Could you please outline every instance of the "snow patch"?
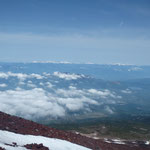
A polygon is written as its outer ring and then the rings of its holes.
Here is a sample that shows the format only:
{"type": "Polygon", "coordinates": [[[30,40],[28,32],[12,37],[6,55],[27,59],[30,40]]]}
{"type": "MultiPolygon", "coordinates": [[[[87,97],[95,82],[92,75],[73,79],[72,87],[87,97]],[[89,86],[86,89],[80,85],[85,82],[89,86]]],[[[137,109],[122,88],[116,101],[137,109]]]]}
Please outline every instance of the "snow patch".
{"type": "Polygon", "coordinates": [[[24,145],[29,144],[35,143],[40,144],[42,143],[45,147],[47,147],[51,150],[89,150],[91,149],[75,144],[74,144],[70,142],[63,140],[53,138],[49,138],[41,136],[26,135],[18,134],[6,131],[4,131],[0,130],[0,147],[2,147],[8,150],[25,150],[27,149],[23,147],[24,145]],[[12,144],[13,142],[17,143],[18,146],[14,147],[6,145],[4,144],[12,144]]]}
{"type": "Polygon", "coordinates": [[[150,145],[150,142],[148,141],[145,142],[146,145],[150,145]]]}
{"type": "Polygon", "coordinates": [[[121,144],[126,144],[126,143],[118,139],[109,139],[105,138],[104,140],[107,144],[108,143],[121,144]]]}

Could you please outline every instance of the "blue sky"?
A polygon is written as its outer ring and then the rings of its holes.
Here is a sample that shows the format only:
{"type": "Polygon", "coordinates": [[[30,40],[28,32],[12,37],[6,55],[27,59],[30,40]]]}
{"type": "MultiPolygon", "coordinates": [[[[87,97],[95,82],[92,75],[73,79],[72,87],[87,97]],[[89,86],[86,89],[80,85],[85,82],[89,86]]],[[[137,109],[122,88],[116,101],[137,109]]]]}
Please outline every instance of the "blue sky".
{"type": "Polygon", "coordinates": [[[0,0],[0,61],[27,62],[36,60],[39,61],[65,61],[81,63],[83,62],[104,63],[114,63],[137,64],[141,65],[144,64],[150,65],[150,11],[150,0],[0,0]]]}

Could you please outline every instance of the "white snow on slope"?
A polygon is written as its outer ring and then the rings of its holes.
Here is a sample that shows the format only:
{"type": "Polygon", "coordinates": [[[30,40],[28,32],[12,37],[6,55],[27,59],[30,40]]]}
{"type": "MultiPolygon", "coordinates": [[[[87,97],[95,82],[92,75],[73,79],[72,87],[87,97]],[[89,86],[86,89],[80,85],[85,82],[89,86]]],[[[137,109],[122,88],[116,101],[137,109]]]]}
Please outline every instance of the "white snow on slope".
{"type": "Polygon", "coordinates": [[[145,144],[145,145],[149,145],[150,143],[150,141],[146,141],[145,144]]]}
{"type": "Polygon", "coordinates": [[[51,150],[91,150],[88,148],[86,148],[82,146],[75,144],[72,143],[67,141],[53,138],[49,138],[41,136],[26,135],[18,134],[6,131],[0,130],[0,147],[5,148],[7,150],[25,150],[27,149],[23,147],[21,147],[27,144],[38,143],[36,144],[41,144],[41,143],[46,147],[47,147],[51,150]],[[18,147],[14,147],[4,144],[12,144],[13,142],[17,143],[18,147]]]}
{"type": "Polygon", "coordinates": [[[106,138],[103,140],[107,143],[122,144],[127,144],[121,140],[117,139],[111,139],[111,140],[106,138]]]}

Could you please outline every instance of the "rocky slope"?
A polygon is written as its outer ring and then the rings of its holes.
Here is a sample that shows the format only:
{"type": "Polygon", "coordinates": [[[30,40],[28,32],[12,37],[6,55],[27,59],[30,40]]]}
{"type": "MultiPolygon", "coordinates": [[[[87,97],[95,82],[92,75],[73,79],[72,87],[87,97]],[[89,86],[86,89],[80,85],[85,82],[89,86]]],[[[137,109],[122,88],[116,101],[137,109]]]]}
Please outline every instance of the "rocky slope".
{"type": "MultiPolygon", "coordinates": [[[[94,139],[83,136],[82,135],[63,131],[52,128],[42,125],[38,124],[34,122],[17,117],[6,114],[2,112],[0,112],[0,130],[5,131],[14,132],[12,133],[17,133],[25,135],[29,135],[42,136],[50,138],[55,138],[65,140],[70,142],[73,143],[95,150],[150,150],[150,146],[149,142],[135,141],[124,141],[108,139],[101,140],[97,139],[94,139]]],[[[42,144],[32,143],[27,143],[29,144],[24,146],[28,149],[41,150],[47,150],[47,148],[46,146],[42,144]]],[[[16,143],[12,143],[11,147],[16,147],[14,146],[18,144],[16,143]]],[[[3,147],[0,147],[0,150],[3,150],[3,147]]]]}

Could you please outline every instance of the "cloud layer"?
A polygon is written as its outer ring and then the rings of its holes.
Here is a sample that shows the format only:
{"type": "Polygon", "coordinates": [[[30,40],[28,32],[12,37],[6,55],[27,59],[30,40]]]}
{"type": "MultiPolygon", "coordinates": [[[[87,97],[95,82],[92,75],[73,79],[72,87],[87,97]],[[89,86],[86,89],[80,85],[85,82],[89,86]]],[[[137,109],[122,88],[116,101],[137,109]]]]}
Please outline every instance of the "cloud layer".
{"type": "Polygon", "coordinates": [[[25,90],[21,89],[2,91],[0,93],[0,106],[1,104],[0,110],[6,112],[10,114],[22,116],[29,119],[38,118],[47,116],[56,117],[61,117],[65,115],[65,109],[55,101],[54,97],[50,97],[50,95],[46,95],[44,90],[40,88],[35,88],[31,90],[25,90]]]}
{"type": "MultiPolygon", "coordinates": [[[[90,88],[88,89],[76,87],[75,85],[70,85],[72,84],[72,80],[76,80],[80,79],[85,76],[83,75],[71,74],[56,72],[52,75],[44,73],[42,75],[38,74],[32,74],[12,73],[10,72],[6,73],[0,72],[0,78],[5,80],[11,82],[15,80],[15,86],[11,87],[12,83],[7,85],[1,82],[0,87],[5,89],[0,91],[0,110],[7,113],[20,116],[29,119],[36,120],[40,118],[49,118],[53,119],[60,118],[73,114],[82,113],[82,114],[93,111],[93,106],[100,106],[104,104],[114,104],[122,98],[114,92],[107,89],[97,90],[99,89],[90,88]],[[63,79],[62,83],[65,83],[69,81],[69,85],[65,87],[61,85],[60,87],[56,85],[60,83],[59,79],[63,79]],[[57,76],[58,80],[55,80],[57,76]]],[[[109,113],[114,113],[108,106],[104,109],[109,113]]]]}

